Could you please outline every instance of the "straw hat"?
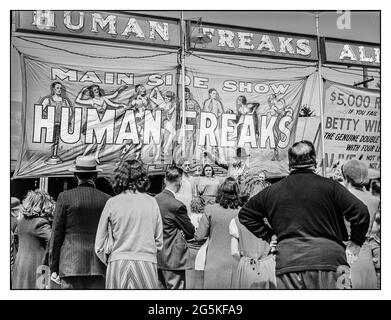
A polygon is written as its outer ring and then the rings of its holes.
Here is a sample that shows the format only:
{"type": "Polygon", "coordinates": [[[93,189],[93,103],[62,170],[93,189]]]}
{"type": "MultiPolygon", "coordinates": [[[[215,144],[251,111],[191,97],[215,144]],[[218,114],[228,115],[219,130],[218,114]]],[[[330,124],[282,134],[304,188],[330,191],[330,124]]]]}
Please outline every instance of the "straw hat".
{"type": "Polygon", "coordinates": [[[68,169],[69,171],[74,172],[100,172],[103,170],[98,168],[97,167],[97,163],[95,158],[90,156],[80,156],[76,158],[75,165],[74,165],[68,169]]]}

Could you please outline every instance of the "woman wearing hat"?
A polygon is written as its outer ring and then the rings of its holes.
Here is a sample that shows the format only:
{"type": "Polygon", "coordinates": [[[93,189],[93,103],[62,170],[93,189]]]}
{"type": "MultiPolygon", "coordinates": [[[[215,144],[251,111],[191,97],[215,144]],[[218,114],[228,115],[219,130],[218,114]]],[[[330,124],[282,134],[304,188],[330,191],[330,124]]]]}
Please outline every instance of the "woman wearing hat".
{"type": "Polygon", "coordinates": [[[106,289],[158,289],[157,256],[157,252],[162,249],[163,239],[162,221],[157,201],[146,193],[150,183],[147,173],[140,162],[136,160],[124,160],[115,170],[113,187],[118,195],[108,200],[100,218],[95,243],[95,252],[102,261],[107,264],[106,281],[106,289]]]}
{"type": "Polygon", "coordinates": [[[54,201],[44,190],[37,190],[33,191],[29,191],[26,197],[23,201],[21,211],[21,218],[18,225],[18,233],[19,245],[14,268],[13,283],[13,289],[36,289],[36,277],[37,267],[43,264],[43,260],[45,255],[46,247],[51,235],[51,221],[53,216],[54,206],[54,201]]]}

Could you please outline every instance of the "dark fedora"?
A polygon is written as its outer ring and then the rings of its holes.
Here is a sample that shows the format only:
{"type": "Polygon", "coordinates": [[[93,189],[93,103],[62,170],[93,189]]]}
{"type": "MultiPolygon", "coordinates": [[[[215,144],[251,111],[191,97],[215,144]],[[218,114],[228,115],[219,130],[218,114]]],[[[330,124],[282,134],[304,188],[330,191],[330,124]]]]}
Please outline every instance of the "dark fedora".
{"type": "Polygon", "coordinates": [[[95,158],[90,156],[80,156],[76,158],[75,163],[72,167],[68,169],[69,171],[74,172],[101,172],[102,170],[97,167],[97,163],[95,158]]]}

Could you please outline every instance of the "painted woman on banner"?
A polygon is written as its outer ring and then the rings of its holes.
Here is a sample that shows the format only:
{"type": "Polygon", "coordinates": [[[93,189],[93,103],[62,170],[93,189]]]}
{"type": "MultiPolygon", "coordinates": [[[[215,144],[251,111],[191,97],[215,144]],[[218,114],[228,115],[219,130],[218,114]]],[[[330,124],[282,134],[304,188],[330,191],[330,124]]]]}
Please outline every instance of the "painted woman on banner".
{"type": "MultiPolygon", "coordinates": [[[[206,112],[210,112],[214,114],[215,114],[218,120],[218,124],[216,129],[215,132],[216,141],[219,141],[221,124],[221,115],[225,112],[226,112],[224,107],[223,106],[221,99],[216,89],[212,88],[208,90],[208,99],[204,100],[203,107],[202,111],[206,112]]],[[[217,152],[217,156],[219,157],[223,157],[223,149],[220,147],[215,147],[215,151],[217,152]]],[[[231,111],[232,112],[229,108],[227,111],[231,111]]]]}
{"type": "Polygon", "coordinates": [[[149,93],[143,84],[139,84],[135,86],[135,92],[131,97],[129,103],[129,108],[134,110],[136,125],[140,142],[139,144],[125,144],[121,152],[120,159],[140,159],[142,162],[150,164],[159,162],[161,146],[153,142],[149,144],[144,144],[143,138],[144,136],[144,130],[145,122],[153,119],[145,119],[146,111],[149,110],[154,118],[156,115],[155,110],[162,110],[162,121],[164,116],[164,112],[159,106],[165,102],[162,95],[158,88],[159,87],[154,87],[149,93]]]}
{"type": "MultiPolygon", "coordinates": [[[[238,144],[242,130],[246,115],[251,115],[253,119],[256,137],[259,137],[259,122],[258,118],[257,111],[260,105],[259,103],[255,102],[248,102],[246,97],[243,95],[239,95],[236,101],[237,120],[236,127],[236,135],[237,133],[236,139],[238,144]]],[[[248,154],[251,152],[249,146],[244,146],[248,154]]],[[[247,166],[249,166],[249,159],[247,159],[247,166]]]]}
{"type": "Polygon", "coordinates": [[[163,94],[164,98],[164,102],[159,105],[159,109],[162,110],[162,154],[163,158],[171,159],[172,155],[172,148],[176,133],[176,118],[177,100],[174,92],[168,91],[163,94]]]}
{"type": "MultiPolygon", "coordinates": [[[[127,106],[124,104],[113,102],[112,99],[116,98],[121,91],[125,90],[128,86],[122,86],[112,93],[105,95],[103,91],[99,85],[94,84],[88,87],[84,87],[80,92],[76,98],[76,103],[86,106],[90,106],[96,109],[99,117],[101,120],[104,115],[108,107],[118,108],[122,108],[127,109],[127,106]],[[88,92],[89,94],[90,98],[85,98],[85,94],[88,92]]],[[[102,138],[103,142],[99,143],[95,140],[93,144],[89,144],[85,149],[83,155],[87,155],[93,150],[95,149],[95,153],[94,155],[97,162],[99,165],[100,161],[99,156],[100,156],[100,152],[105,145],[105,142],[107,133],[106,132],[102,138]]],[[[85,135],[87,123],[83,125],[82,131],[85,135]]]]}
{"type": "Polygon", "coordinates": [[[50,95],[43,98],[41,103],[43,108],[43,114],[47,117],[48,110],[48,106],[55,107],[54,118],[53,138],[52,153],[50,157],[45,161],[45,164],[55,164],[63,162],[58,155],[59,144],[60,140],[61,126],[62,108],[69,108],[69,113],[68,124],[72,123],[73,112],[74,112],[72,104],[70,100],[66,95],[65,88],[60,82],[57,81],[52,83],[50,87],[51,91],[50,95]]]}
{"type": "MultiPolygon", "coordinates": [[[[196,111],[196,118],[188,118],[186,124],[193,126],[193,130],[186,130],[185,135],[185,154],[183,154],[183,150],[182,143],[183,145],[182,129],[179,133],[178,140],[179,144],[174,151],[174,159],[177,161],[183,157],[187,159],[192,159],[194,155],[197,141],[197,137],[198,135],[194,133],[197,132],[199,127],[200,121],[201,108],[199,104],[193,97],[193,95],[188,87],[185,87],[185,108],[186,112],[192,111],[196,111]]],[[[181,114],[180,124],[182,124],[183,119],[181,114]]],[[[182,105],[182,102],[179,104],[182,105]]]]}
{"type": "Polygon", "coordinates": [[[272,94],[268,99],[268,103],[269,107],[266,111],[266,115],[268,115],[268,122],[270,121],[272,116],[276,116],[277,118],[275,122],[273,127],[273,131],[275,143],[275,148],[274,146],[272,161],[280,161],[278,147],[279,143],[283,138],[279,129],[279,124],[282,118],[286,116],[291,117],[293,121],[293,109],[290,107],[285,105],[285,99],[277,99],[276,94],[272,94]]]}
{"type": "Polygon", "coordinates": [[[238,131],[238,136],[239,138],[241,132],[245,117],[245,115],[252,115],[254,120],[255,132],[258,137],[259,135],[259,127],[258,123],[259,123],[256,111],[260,104],[255,102],[247,102],[247,98],[243,95],[239,95],[236,101],[236,103],[237,113],[239,117],[237,124],[238,131]]]}

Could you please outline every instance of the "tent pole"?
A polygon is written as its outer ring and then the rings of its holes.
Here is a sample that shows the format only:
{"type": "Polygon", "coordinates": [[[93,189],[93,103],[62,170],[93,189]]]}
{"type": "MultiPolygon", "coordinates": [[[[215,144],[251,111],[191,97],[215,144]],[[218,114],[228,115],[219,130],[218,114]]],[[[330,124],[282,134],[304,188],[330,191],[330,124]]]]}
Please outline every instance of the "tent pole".
{"type": "Polygon", "coordinates": [[[320,114],[320,139],[321,143],[322,161],[322,174],[325,178],[326,174],[325,151],[324,136],[324,117],[323,94],[323,82],[322,71],[321,52],[320,54],[321,47],[319,31],[319,13],[318,10],[315,14],[316,28],[317,37],[318,57],[318,86],[319,92],[320,114]]]}
{"type": "Polygon", "coordinates": [[[185,129],[186,123],[185,112],[186,108],[185,93],[185,81],[186,83],[185,74],[185,59],[186,37],[186,28],[184,18],[183,11],[181,11],[181,28],[182,32],[181,37],[181,77],[182,79],[181,84],[182,106],[182,116],[181,133],[183,141],[182,142],[182,156],[184,157],[186,153],[186,149],[185,142],[186,144],[185,129]]]}
{"type": "Polygon", "coordinates": [[[40,177],[39,180],[39,187],[40,189],[45,191],[48,192],[48,177],[40,177]]]}

